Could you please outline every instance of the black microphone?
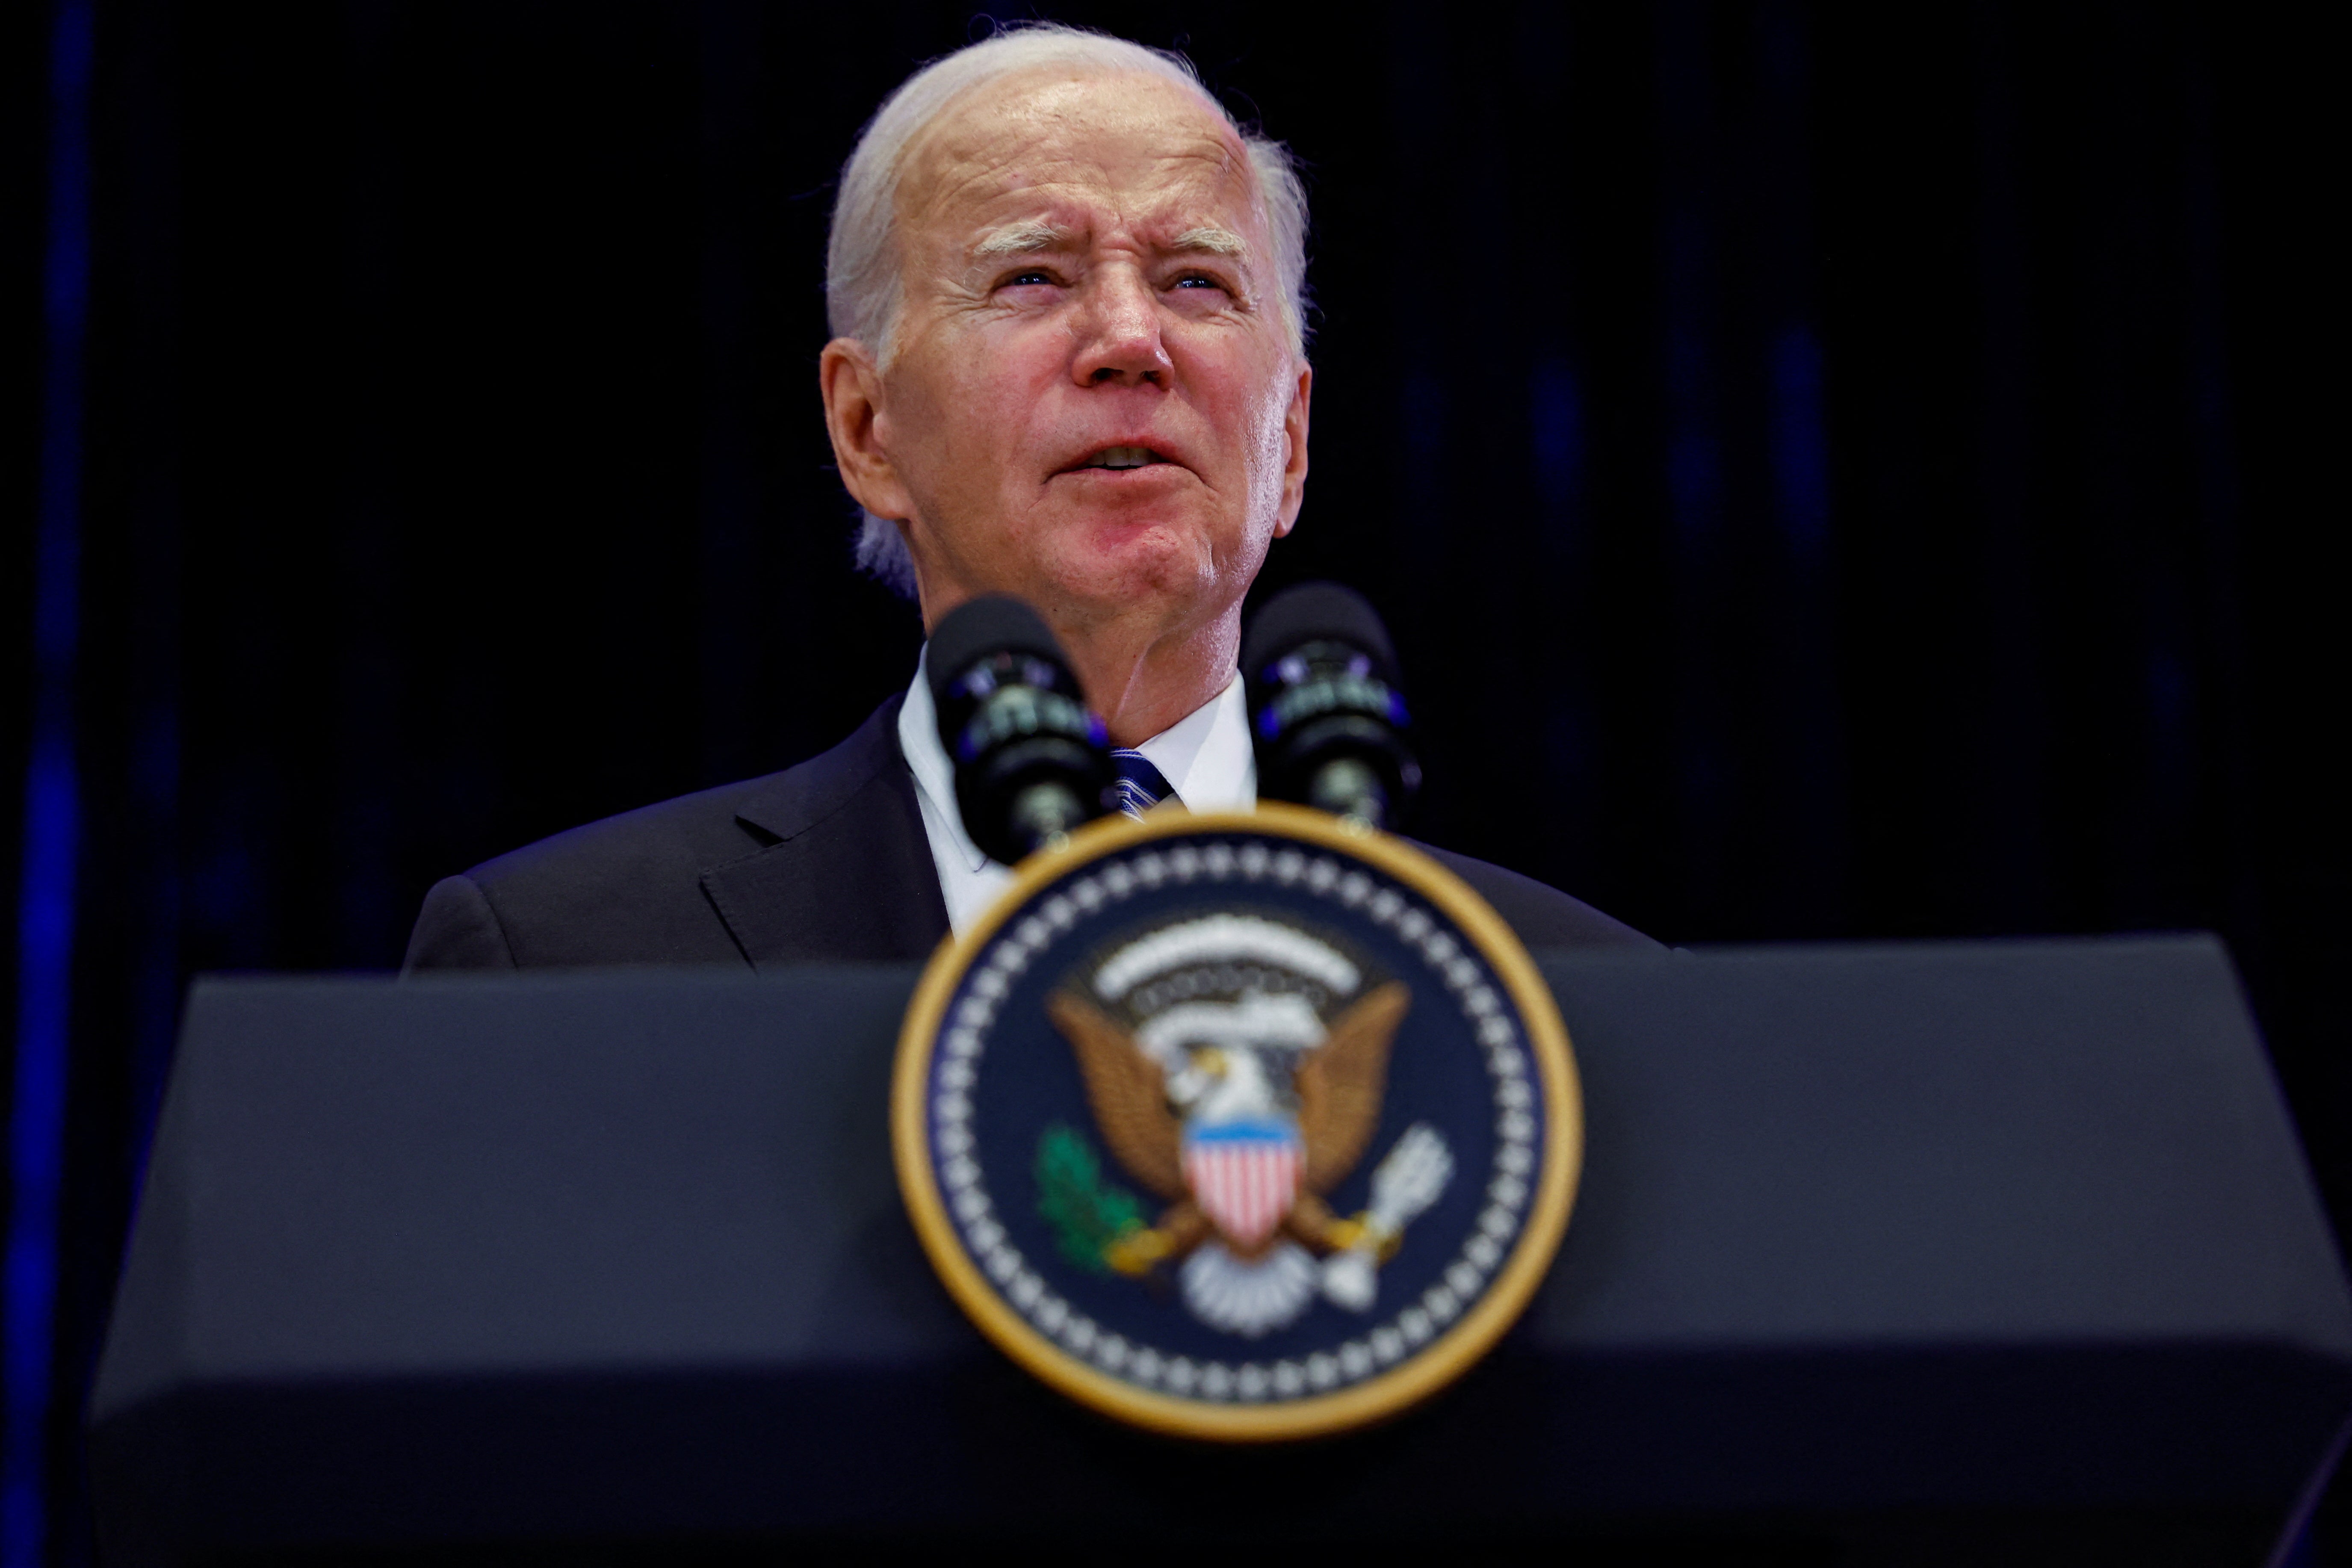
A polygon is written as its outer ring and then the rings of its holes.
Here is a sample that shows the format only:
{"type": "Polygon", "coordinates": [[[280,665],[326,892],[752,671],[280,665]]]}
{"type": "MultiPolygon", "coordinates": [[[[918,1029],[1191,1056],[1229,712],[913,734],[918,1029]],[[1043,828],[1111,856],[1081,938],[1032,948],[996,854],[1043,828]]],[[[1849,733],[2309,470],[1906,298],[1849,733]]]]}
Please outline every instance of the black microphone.
{"type": "Polygon", "coordinates": [[[1336,584],[1312,583],[1285,590],[1259,608],[1244,639],[1242,664],[1257,763],[1259,796],[1303,804],[1383,829],[1400,819],[1421,783],[1421,770],[1404,736],[1411,721],[1400,689],[1392,646],[1376,612],[1360,594],[1336,584]]]}
{"type": "Polygon", "coordinates": [[[1087,708],[1081,689],[1050,629],[1034,608],[1010,596],[992,595],[971,600],[945,616],[930,634],[926,659],[940,736],[954,767],[957,805],[972,842],[992,858],[1008,865],[1055,842],[1085,822],[1106,813],[1105,798],[1115,779],[1104,722],[1087,708]]]}

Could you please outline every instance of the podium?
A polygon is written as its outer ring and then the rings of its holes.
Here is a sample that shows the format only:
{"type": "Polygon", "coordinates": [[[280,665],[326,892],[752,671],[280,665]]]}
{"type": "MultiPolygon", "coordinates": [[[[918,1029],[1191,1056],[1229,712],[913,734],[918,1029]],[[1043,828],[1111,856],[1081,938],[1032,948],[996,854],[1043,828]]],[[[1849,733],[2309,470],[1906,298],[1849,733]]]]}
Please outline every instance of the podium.
{"type": "Polygon", "coordinates": [[[1570,1029],[1588,1102],[1588,1161],[1564,1247],[1523,1322],[1454,1388],[1381,1428],[1303,1446],[1222,1450],[1124,1430],[1034,1384],[980,1340],[929,1274],[898,1202],[887,1144],[887,1083],[911,966],[814,967],[770,977],[683,970],[390,981],[311,978],[206,980],[194,988],[89,1412],[93,1485],[109,1562],[937,1560],[1006,1549],[1150,1561],[1462,1559],[1629,1563],[2263,1563],[2352,1417],[2352,1308],[2333,1242],[2223,950],[2206,937],[1538,956],[1570,1029]]]}

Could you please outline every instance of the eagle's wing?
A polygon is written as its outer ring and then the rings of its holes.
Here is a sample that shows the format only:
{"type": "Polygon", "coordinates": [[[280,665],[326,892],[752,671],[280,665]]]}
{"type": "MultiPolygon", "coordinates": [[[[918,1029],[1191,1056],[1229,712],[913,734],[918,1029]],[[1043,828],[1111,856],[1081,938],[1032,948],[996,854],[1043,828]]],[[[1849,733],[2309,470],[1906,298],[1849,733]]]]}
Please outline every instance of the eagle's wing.
{"type": "Polygon", "coordinates": [[[1057,990],[1047,1000],[1048,1016],[1075,1048],[1097,1123],[1115,1156],[1131,1175],[1162,1198],[1174,1202],[1188,1192],[1181,1163],[1181,1124],[1167,1104],[1163,1073],[1115,1020],[1073,993],[1057,990]]]}
{"type": "Polygon", "coordinates": [[[1334,1021],[1323,1044],[1305,1058],[1296,1074],[1301,1134],[1307,1153],[1302,1184],[1308,1192],[1323,1194],[1338,1184],[1359,1162],[1378,1121],[1391,1044],[1412,999],[1407,984],[1392,980],[1366,994],[1334,1021]]]}

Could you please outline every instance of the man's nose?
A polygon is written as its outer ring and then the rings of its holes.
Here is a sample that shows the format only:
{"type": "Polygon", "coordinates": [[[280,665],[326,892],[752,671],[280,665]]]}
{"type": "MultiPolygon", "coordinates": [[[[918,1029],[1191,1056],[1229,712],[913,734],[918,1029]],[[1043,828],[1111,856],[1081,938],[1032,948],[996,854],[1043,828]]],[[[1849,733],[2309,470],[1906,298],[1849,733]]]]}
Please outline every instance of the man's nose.
{"type": "Polygon", "coordinates": [[[1156,297],[1146,280],[1120,268],[1099,272],[1090,281],[1081,330],[1083,338],[1072,369],[1081,384],[1168,385],[1172,369],[1161,335],[1160,313],[1156,297]]]}

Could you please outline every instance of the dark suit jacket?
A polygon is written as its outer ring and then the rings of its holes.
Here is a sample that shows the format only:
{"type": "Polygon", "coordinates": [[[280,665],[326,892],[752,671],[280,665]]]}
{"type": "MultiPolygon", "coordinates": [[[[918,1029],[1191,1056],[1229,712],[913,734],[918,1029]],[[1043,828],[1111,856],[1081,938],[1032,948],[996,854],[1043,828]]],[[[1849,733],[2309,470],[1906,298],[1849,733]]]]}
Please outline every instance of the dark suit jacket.
{"type": "MultiPolygon", "coordinates": [[[[764,968],[812,961],[925,959],[950,929],[912,776],[897,740],[899,698],[891,698],[842,744],[788,771],[671,800],[561,834],[438,882],[427,894],[408,949],[405,969],[714,963],[764,968]]],[[[1548,886],[1479,860],[1430,849],[1486,899],[1530,945],[1654,944],[1649,938],[1548,886]]]]}

